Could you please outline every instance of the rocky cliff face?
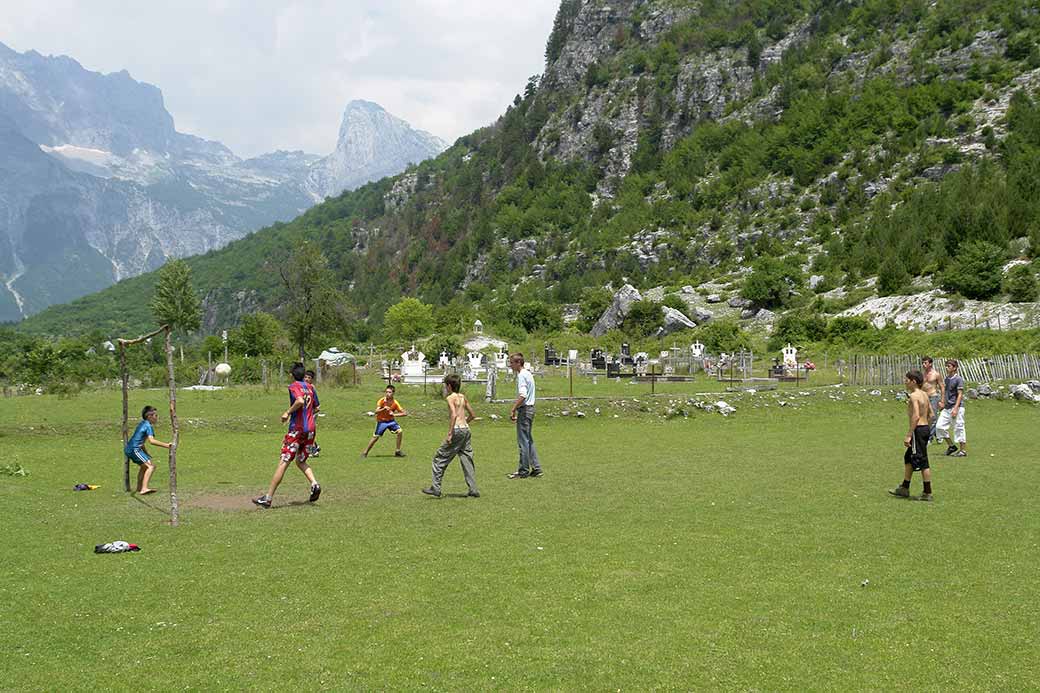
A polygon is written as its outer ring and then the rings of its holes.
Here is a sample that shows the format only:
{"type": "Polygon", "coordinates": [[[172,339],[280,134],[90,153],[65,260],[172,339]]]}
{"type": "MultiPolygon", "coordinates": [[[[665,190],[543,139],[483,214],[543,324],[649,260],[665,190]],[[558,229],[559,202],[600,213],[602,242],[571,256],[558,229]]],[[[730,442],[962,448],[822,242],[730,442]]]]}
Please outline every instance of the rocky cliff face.
{"type": "Polygon", "coordinates": [[[169,258],[205,253],[275,221],[288,221],[323,198],[397,172],[444,149],[443,141],[414,129],[373,103],[353,102],[347,107],[336,151],[326,158],[304,153],[280,151],[242,161],[222,144],[177,132],[158,88],[135,81],[126,72],[104,75],[88,71],[69,57],[45,57],[33,51],[18,53],[0,43],[0,321],[18,320],[55,303],[65,302],[162,265],[169,258]]]}
{"type": "Polygon", "coordinates": [[[408,123],[390,114],[376,103],[356,100],[350,102],[344,111],[336,149],[333,153],[312,166],[304,184],[306,190],[316,202],[358,187],[368,182],[398,173],[408,166],[437,155],[446,148],[446,144],[438,138],[426,132],[412,128],[408,123]]]}

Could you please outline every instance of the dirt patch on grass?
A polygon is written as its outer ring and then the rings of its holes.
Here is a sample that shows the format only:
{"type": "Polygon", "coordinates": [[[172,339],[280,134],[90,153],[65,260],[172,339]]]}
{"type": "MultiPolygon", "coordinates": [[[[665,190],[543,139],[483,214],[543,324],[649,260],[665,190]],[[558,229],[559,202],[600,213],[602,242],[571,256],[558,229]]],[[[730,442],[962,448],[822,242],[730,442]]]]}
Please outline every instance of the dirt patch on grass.
{"type": "Polygon", "coordinates": [[[255,509],[248,494],[232,495],[213,493],[209,493],[189,497],[185,502],[186,506],[192,508],[201,508],[223,512],[234,511],[243,511],[255,509]]]}

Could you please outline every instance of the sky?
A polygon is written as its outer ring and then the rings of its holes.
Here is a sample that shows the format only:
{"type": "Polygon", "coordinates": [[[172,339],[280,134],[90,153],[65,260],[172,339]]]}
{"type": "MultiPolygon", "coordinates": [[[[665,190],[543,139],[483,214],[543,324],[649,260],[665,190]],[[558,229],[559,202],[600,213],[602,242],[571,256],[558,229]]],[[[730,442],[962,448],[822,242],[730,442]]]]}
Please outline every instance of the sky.
{"type": "Polygon", "coordinates": [[[136,79],[159,86],[178,130],[222,142],[242,157],[286,148],[324,155],[334,150],[343,109],[352,98],[373,101],[414,126],[451,141],[497,119],[530,77],[544,71],[544,48],[560,0],[177,0],[1,0],[0,41],[19,51],[33,49],[45,55],[68,55],[90,70],[109,73],[125,69],[136,79]]]}

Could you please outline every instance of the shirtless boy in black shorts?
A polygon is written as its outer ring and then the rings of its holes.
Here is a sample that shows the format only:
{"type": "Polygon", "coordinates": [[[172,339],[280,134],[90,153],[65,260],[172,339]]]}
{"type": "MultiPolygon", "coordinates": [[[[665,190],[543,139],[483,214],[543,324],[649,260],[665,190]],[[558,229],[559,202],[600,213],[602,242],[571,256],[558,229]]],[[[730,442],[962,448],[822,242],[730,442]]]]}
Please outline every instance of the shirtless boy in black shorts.
{"type": "Polygon", "coordinates": [[[908,407],[909,430],[903,441],[906,449],[904,455],[904,479],[901,485],[889,491],[893,496],[910,498],[909,489],[913,472],[920,470],[924,487],[922,495],[917,500],[932,501],[931,474],[928,460],[927,449],[930,432],[931,407],[928,397],[922,388],[924,378],[919,370],[912,370],[906,373],[905,383],[909,394],[907,407],[908,407]]]}

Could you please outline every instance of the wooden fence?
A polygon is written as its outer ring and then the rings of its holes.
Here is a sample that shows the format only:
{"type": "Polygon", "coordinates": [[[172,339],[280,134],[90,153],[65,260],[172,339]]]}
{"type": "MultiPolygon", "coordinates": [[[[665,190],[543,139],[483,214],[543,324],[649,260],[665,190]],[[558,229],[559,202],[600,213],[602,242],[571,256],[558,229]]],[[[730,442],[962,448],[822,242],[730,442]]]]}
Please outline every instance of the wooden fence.
{"type": "MultiPolygon", "coordinates": [[[[843,382],[850,385],[869,386],[881,386],[902,385],[907,371],[921,368],[920,356],[904,355],[854,355],[836,362],[839,376],[843,382]]],[[[1011,354],[960,360],[960,372],[967,382],[986,383],[1001,380],[1040,380],[1040,354],[1011,354]]],[[[945,376],[945,357],[938,356],[934,357],[934,367],[945,376]]]]}

